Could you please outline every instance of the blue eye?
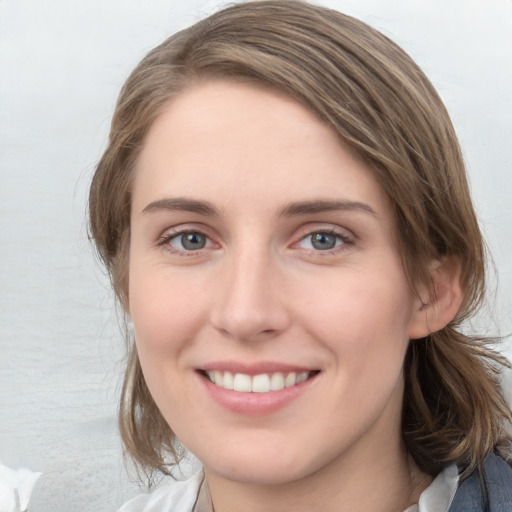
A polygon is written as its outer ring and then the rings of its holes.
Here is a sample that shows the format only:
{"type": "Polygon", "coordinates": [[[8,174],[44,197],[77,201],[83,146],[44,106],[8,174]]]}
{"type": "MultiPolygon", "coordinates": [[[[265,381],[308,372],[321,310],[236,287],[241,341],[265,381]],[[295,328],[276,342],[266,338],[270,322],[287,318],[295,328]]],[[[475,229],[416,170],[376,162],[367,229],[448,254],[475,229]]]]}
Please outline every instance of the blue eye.
{"type": "Polygon", "coordinates": [[[172,237],[169,241],[169,244],[173,247],[180,250],[191,251],[201,250],[207,246],[208,238],[204,234],[197,232],[184,232],[172,237]]]}
{"type": "Polygon", "coordinates": [[[333,233],[327,232],[315,232],[308,235],[301,240],[300,244],[301,248],[312,249],[319,251],[324,251],[331,250],[339,246],[343,245],[345,241],[341,235],[333,233]]]}
{"type": "Polygon", "coordinates": [[[311,236],[311,243],[314,248],[318,250],[328,250],[336,247],[337,237],[331,234],[323,233],[316,233],[311,236]]]}

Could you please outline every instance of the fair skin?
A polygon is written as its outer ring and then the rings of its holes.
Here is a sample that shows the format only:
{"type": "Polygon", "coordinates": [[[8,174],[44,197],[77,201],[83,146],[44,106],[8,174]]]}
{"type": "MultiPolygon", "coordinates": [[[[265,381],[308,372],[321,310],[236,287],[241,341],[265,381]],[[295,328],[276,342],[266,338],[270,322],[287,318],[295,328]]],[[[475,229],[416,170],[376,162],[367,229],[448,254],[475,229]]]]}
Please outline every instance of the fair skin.
{"type": "Polygon", "coordinates": [[[442,306],[431,312],[408,284],[395,241],[394,223],[388,201],[368,168],[342,145],[333,131],[297,102],[280,94],[252,86],[212,80],[186,89],[166,107],[149,131],[137,165],[133,187],[129,279],[129,311],[134,325],[139,358],[152,396],[177,437],[202,461],[216,512],[359,511],[398,512],[415,502],[431,480],[415,466],[403,447],[400,429],[403,388],[402,366],[408,343],[447,322],[452,313],[442,306]]]}

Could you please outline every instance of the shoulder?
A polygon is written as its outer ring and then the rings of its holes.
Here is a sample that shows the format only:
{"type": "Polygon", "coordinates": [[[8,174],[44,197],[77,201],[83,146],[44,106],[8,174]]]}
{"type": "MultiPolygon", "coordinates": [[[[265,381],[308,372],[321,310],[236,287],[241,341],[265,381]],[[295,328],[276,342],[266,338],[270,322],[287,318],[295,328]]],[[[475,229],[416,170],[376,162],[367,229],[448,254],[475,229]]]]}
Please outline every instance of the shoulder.
{"type": "Polygon", "coordinates": [[[500,457],[494,454],[489,454],[485,459],[482,473],[475,472],[468,478],[461,483],[456,493],[451,506],[448,512],[481,512],[486,510],[484,506],[485,500],[485,494],[487,494],[489,506],[487,510],[490,512],[510,512],[512,509],[512,467],[500,457]]]}
{"type": "Polygon", "coordinates": [[[167,482],[148,494],[140,494],[123,505],[117,512],[192,512],[203,477],[202,470],[186,480],[181,481],[175,480],[167,482]]]}

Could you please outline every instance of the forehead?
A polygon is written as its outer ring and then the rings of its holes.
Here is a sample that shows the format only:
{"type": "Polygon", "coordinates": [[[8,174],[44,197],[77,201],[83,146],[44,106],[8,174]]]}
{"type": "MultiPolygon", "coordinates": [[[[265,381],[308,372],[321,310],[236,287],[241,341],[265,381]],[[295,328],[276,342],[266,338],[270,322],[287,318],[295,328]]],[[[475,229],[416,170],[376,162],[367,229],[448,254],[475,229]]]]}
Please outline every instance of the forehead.
{"type": "Polygon", "coordinates": [[[170,102],[150,128],[136,168],[133,200],[135,209],[144,208],[148,202],[168,196],[182,195],[209,201],[213,199],[230,203],[243,197],[247,203],[256,198],[264,197],[266,202],[282,203],[290,200],[299,201],[314,198],[331,199],[363,200],[372,202],[375,210],[386,208],[384,195],[371,172],[341,141],[336,132],[320,120],[309,110],[293,99],[281,93],[252,85],[218,81],[212,81],[196,85],[186,90],[170,102]]]}

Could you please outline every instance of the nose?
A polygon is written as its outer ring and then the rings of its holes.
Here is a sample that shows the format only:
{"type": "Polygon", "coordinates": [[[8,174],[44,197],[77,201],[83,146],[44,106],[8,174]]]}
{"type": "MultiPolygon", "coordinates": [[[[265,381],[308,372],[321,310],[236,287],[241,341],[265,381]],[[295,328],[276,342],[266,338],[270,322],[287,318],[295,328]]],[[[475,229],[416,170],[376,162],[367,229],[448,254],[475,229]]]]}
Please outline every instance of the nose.
{"type": "Polygon", "coordinates": [[[286,302],[286,293],[283,284],[283,272],[269,254],[264,250],[256,252],[248,249],[239,251],[223,262],[223,267],[217,276],[218,293],[215,294],[215,304],[212,309],[211,320],[214,327],[225,335],[240,341],[256,341],[274,338],[287,329],[290,323],[290,317],[286,302]]]}

